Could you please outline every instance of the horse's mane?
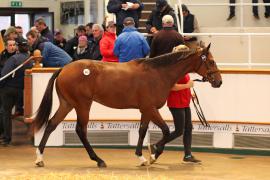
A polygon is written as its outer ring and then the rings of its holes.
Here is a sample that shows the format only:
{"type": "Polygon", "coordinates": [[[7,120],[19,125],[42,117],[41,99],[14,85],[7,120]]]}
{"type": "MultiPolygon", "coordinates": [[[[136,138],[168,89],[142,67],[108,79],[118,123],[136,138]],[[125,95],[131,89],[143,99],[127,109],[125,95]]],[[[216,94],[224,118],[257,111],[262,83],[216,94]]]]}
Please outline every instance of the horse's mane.
{"type": "Polygon", "coordinates": [[[190,50],[182,50],[178,52],[175,52],[166,54],[152,58],[143,58],[136,60],[140,65],[142,63],[153,67],[163,67],[169,65],[175,64],[182,60],[187,58],[192,55],[196,53],[197,51],[196,49],[192,49],[190,50]]]}

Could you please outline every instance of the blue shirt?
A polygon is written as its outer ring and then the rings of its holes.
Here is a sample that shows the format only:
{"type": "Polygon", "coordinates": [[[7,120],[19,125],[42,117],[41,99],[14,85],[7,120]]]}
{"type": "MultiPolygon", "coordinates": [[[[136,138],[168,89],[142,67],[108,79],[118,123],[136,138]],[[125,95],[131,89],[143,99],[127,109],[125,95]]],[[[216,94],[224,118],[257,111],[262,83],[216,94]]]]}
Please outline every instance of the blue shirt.
{"type": "Polygon", "coordinates": [[[42,51],[43,60],[42,61],[43,67],[62,67],[67,64],[71,62],[72,58],[62,49],[56,46],[50,42],[44,42],[44,47],[42,51]]]}
{"type": "Polygon", "coordinates": [[[149,54],[150,48],[146,40],[143,35],[139,33],[135,27],[125,27],[123,30],[123,31],[118,37],[116,40],[114,49],[114,53],[118,58],[119,56],[119,62],[127,62],[134,59],[143,58],[149,54]]]}

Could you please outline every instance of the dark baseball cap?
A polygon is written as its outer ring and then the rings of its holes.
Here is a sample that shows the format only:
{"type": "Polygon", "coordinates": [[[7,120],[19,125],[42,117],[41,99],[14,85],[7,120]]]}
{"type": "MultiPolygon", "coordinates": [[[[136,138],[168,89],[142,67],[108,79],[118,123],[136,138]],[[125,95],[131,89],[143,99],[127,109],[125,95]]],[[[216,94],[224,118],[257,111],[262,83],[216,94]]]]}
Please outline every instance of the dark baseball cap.
{"type": "Polygon", "coordinates": [[[124,25],[131,25],[135,24],[135,22],[133,18],[131,17],[126,17],[123,22],[124,25]]]}
{"type": "Polygon", "coordinates": [[[20,46],[27,46],[28,44],[27,40],[26,40],[23,38],[19,38],[17,41],[17,45],[20,46]]]}
{"type": "Polygon", "coordinates": [[[168,4],[166,0],[156,0],[156,6],[159,10],[160,9],[168,4]]]}

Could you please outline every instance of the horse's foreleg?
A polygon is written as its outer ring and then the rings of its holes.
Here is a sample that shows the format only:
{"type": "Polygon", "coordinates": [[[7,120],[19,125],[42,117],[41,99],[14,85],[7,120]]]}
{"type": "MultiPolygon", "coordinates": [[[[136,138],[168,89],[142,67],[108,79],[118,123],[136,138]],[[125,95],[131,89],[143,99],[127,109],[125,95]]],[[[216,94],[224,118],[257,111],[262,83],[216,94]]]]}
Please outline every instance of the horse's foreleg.
{"type": "Polygon", "coordinates": [[[60,105],[57,111],[54,116],[50,119],[45,129],[43,136],[39,145],[37,149],[36,150],[37,160],[36,158],[35,164],[39,167],[43,167],[44,165],[43,159],[43,155],[45,147],[45,146],[50,135],[56,128],[60,122],[62,122],[66,115],[71,111],[72,107],[64,106],[66,107],[64,107],[60,105]]]}
{"type": "Polygon", "coordinates": [[[137,155],[140,161],[140,165],[142,166],[147,165],[148,162],[147,161],[142,154],[142,149],[143,143],[148,127],[149,123],[149,119],[146,118],[144,114],[142,114],[140,126],[139,131],[139,137],[137,145],[135,154],[137,155]]]}
{"type": "Polygon", "coordinates": [[[78,119],[77,119],[78,121],[76,127],[76,132],[78,135],[86,150],[88,154],[91,159],[97,162],[98,167],[107,167],[105,162],[100,158],[97,156],[89,142],[87,138],[87,126],[89,119],[89,109],[87,110],[83,110],[83,109],[80,105],[80,110],[77,110],[76,108],[78,119]]]}

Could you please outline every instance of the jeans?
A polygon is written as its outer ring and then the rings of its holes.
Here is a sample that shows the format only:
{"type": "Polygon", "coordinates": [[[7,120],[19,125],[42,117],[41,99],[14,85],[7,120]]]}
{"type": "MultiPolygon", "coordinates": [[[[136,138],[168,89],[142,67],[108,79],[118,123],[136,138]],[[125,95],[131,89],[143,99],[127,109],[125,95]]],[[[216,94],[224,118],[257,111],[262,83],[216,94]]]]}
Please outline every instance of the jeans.
{"type": "Polygon", "coordinates": [[[192,130],[193,128],[191,118],[191,112],[190,107],[185,107],[187,108],[169,108],[172,114],[174,122],[175,127],[175,131],[170,134],[169,141],[171,141],[176,138],[182,135],[183,133],[183,139],[184,149],[185,155],[191,155],[191,151],[192,135],[192,130]]]}

